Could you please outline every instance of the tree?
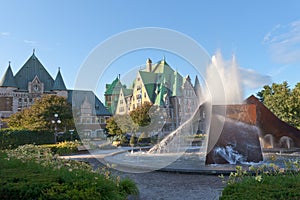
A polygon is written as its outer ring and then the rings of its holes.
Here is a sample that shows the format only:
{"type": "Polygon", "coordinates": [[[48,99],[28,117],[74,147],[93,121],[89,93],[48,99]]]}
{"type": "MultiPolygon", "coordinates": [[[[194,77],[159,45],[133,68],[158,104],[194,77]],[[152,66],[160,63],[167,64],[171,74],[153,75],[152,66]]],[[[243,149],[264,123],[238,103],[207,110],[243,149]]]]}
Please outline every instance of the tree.
{"type": "Polygon", "coordinates": [[[115,119],[115,116],[113,116],[106,120],[106,129],[108,130],[109,134],[113,136],[120,135],[123,133],[121,129],[118,125],[115,119]]]}
{"type": "Polygon", "coordinates": [[[32,106],[14,114],[7,120],[9,127],[14,128],[18,128],[32,130],[53,130],[53,125],[51,122],[54,118],[54,113],[58,114],[61,121],[61,123],[58,127],[58,130],[70,129],[74,129],[74,124],[71,105],[72,104],[68,103],[66,98],[54,95],[44,95],[40,99],[36,99],[32,106]]]}
{"type": "Polygon", "coordinates": [[[294,89],[290,89],[287,82],[286,81],[281,84],[278,84],[274,83],[270,86],[266,85],[263,90],[257,93],[257,95],[262,103],[279,118],[284,121],[295,127],[300,128],[300,83],[297,84],[294,89]]]}
{"type": "Polygon", "coordinates": [[[139,106],[134,110],[130,112],[130,117],[132,118],[133,122],[139,125],[140,126],[146,126],[150,124],[151,123],[151,119],[149,113],[149,111],[152,105],[150,102],[146,102],[139,106]]]}

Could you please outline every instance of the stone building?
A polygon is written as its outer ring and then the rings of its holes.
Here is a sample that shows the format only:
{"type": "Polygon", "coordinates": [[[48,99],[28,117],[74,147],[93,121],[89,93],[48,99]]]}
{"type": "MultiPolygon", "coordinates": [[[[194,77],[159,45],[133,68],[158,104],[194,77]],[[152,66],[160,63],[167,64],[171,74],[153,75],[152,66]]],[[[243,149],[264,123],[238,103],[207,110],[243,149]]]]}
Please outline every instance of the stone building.
{"type": "Polygon", "coordinates": [[[110,113],[105,107],[95,94],[91,91],[76,91],[67,89],[64,82],[64,81],[59,68],[55,79],[51,76],[43,65],[36,56],[34,50],[33,53],[15,75],[13,73],[10,62],[0,82],[0,114],[1,118],[6,118],[15,113],[31,106],[35,100],[40,98],[44,95],[57,95],[67,98],[68,102],[72,104],[73,110],[78,110],[75,117],[78,124],[85,124],[85,129],[92,133],[100,129],[104,129],[105,125],[105,119],[112,115],[110,113]]]}

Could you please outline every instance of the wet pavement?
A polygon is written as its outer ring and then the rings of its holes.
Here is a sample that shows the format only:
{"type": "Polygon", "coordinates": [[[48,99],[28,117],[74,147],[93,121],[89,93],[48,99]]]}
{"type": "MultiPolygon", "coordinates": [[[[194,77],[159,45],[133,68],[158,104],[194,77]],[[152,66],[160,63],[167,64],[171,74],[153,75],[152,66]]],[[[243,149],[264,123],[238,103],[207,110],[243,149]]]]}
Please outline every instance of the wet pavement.
{"type": "MultiPolygon", "coordinates": [[[[203,200],[219,199],[221,192],[225,185],[223,184],[221,179],[216,175],[208,175],[207,173],[203,173],[188,171],[183,173],[173,170],[164,169],[164,171],[152,171],[145,173],[131,173],[125,171],[133,171],[127,167],[130,167],[125,165],[120,168],[122,171],[115,170],[111,170],[113,174],[123,177],[127,177],[133,180],[137,185],[139,189],[140,193],[138,197],[131,197],[128,199],[137,200],[135,199],[148,200],[180,200],[184,199],[189,200],[203,200]]],[[[89,154],[85,154],[69,156],[65,156],[64,158],[72,159],[81,160],[91,163],[95,168],[103,166],[103,163],[105,163],[105,158],[113,155],[117,152],[123,151],[123,149],[117,149],[113,150],[108,150],[98,151],[93,153],[94,155],[89,154]]],[[[177,165],[181,165],[178,162],[177,165]]]]}

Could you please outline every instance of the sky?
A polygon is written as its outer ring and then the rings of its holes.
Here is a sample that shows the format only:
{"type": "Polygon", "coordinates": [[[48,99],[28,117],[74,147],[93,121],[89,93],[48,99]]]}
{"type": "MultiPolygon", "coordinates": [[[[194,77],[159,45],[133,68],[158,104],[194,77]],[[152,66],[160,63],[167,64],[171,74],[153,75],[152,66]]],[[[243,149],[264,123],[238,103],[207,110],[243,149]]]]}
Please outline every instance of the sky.
{"type": "MultiPolygon", "coordinates": [[[[234,56],[241,70],[241,78],[245,85],[244,97],[257,93],[266,84],[288,82],[292,89],[299,80],[300,68],[300,1],[295,0],[285,1],[273,1],[269,0],[261,1],[241,1],[235,0],[221,1],[201,1],[147,0],[93,1],[49,0],[41,1],[29,0],[25,1],[7,0],[0,0],[0,76],[3,76],[10,60],[14,75],[31,55],[34,48],[36,55],[51,75],[55,78],[59,66],[66,85],[70,89],[74,88],[75,81],[82,65],[97,46],[113,36],[129,30],[147,27],[155,27],[173,30],[190,37],[203,47],[210,56],[214,55],[217,51],[221,51],[224,59],[229,60],[234,56]]],[[[194,79],[195,72],[192,66],[178,55],[158,50],[142,50],[123,55],[118,59],[112,61],[110,66],[101,66],[101,62],[98,67],[108,67],[106,73],[101,76],[97,85],[96,94],[102,101],[105,84],[113,81],[119,73],[123,77],[134,68],[137,69],[146,62],[148,56],[155,63],[165,56],[168,63],[175,68],[184,76],[188,74],[194,79]]]]}

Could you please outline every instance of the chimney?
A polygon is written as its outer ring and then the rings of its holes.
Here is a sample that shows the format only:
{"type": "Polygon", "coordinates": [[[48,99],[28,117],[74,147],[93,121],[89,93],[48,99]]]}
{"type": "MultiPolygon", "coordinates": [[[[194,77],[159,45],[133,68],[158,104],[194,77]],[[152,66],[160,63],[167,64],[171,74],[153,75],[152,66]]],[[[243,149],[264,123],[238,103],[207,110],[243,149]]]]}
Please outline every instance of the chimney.
{"type": "Polygon", "coordinates": [[[148,58],[146,62],[146,70],[147,72],[151,72],[152,70],[152,62],[150,58],[148,58]]]}

